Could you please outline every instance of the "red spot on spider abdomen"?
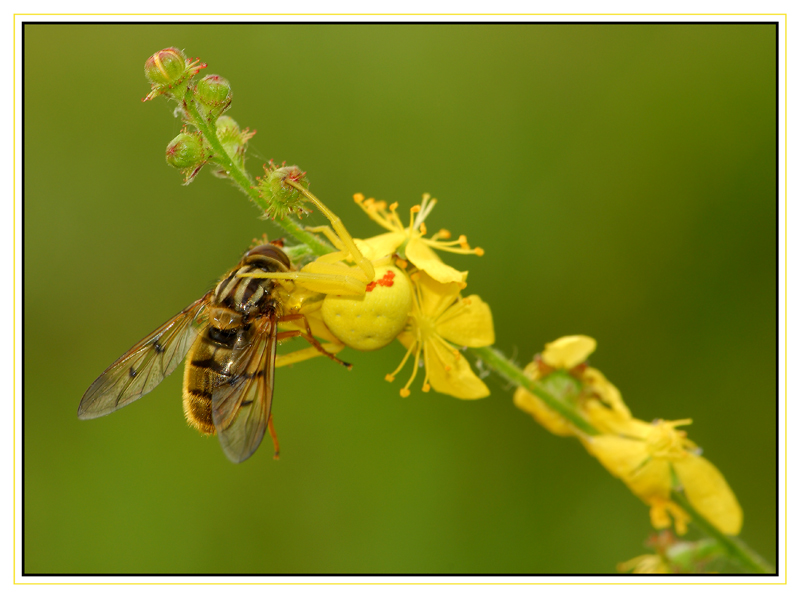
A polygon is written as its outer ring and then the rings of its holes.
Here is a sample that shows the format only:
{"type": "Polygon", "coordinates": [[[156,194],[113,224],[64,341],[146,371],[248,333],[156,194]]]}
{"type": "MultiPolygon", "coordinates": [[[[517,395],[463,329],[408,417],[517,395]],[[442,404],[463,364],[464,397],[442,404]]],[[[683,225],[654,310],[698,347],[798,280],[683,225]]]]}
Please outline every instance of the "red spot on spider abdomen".
{"type": "Polygon", "coordinates": [[[374,289],[376,285],[387,287],[392,287],[394,283],[395,274],[391,269],[385,273],[381,279],[372,282],[368,284],[366,288],[366,292],[370,292],[374,289]]]}

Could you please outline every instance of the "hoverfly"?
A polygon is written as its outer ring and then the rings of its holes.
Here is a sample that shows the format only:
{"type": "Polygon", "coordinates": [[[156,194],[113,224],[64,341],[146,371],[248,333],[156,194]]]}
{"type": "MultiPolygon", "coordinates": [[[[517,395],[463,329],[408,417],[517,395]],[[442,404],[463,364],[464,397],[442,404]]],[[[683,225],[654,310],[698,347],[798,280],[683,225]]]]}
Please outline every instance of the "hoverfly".
{"type": "Polygon", "coordinates": [[[217,286],[139,342],[101,374],[83,395],[78,411],[79,419],[91,419],[109,414],[131,403],[148,393],[176,368],[182,359],[187,355],[183,387],[183,407],[188,423],[204,434],[218,434],[225,454],[233,462],[241,462],[253,455],[268,428],[273,441],[277,458],[279,448],[271,417],[276,351],[278,341],[301,335],[321,353],[346,366],[351,367],[330,353],[314,338],[305,315],[291,312],[286,306],[289,298],[287,288],[273,278],[259,278],[258,274],[294,272],[290,259],[276,244],[263,244],[250,249],[235,268],[225,274],[217,286]],[[302,320],[304,330],[278,331],[278,322],[302,320]]]}

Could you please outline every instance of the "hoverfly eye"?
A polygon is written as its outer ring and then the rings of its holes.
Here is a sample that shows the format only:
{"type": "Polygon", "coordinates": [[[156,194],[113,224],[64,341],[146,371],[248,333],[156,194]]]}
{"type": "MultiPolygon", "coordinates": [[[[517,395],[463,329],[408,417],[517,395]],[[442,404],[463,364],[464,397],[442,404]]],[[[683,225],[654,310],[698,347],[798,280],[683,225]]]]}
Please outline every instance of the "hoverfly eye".
{"type": "MultiPolygon", "coordinates": [[[[281,249],[274,245],[270,244],[266,244],[264,245],[260,245],[248,251],[245,255],[244,261],[247,263],[252,263],[260,261],[263,262],[263,258],[276,261],[283,265],[286,270],[291,269],[291,263],[288,257],[281,249]]],[[[271,269],[267,271],[274,271],[271,269]]]]}

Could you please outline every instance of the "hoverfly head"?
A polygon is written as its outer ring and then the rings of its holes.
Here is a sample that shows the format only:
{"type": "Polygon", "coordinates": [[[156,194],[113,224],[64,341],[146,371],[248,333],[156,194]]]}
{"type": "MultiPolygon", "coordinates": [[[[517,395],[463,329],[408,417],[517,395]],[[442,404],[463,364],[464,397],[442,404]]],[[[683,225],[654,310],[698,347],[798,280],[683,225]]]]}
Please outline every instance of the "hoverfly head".
{"type": "Polygon", "coordinates": [[[249,250],[245,255],[242,261],[243,265],[250,265],[268,272],[279,272],[291,270],[291,262],[287,255],[279,248],[272,244],[263,244],[255,247],[249,250]]]}

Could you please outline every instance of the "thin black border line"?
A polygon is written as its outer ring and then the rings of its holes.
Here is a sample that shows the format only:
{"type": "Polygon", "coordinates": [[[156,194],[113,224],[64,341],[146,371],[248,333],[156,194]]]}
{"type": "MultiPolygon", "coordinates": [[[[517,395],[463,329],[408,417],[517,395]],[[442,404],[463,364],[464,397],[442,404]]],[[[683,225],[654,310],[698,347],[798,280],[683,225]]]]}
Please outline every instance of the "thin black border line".
{"type": "MultiPolygon", "coordinates": [[[[774,574],[742,573],[728,573],[724,577],[778,577],[780,569],[779,535],[778,531],[780,499],[779,493],[780,456],[778,443],[780,428],[780,371],[779,367],[780,345],[780,21],[701,21],[697,22],[667,21],[652,22],[622,21],[543,22],[529,21],[404,22],[331,21],[298,22],[227,22],[188,21],[180,22],[32,21],[21,21],[21,98],[20,109],[22,130],[20,147],[21,151],[22,195],[20,220],[21,224],[21,291],[23,299],[20,306],[21,324],[20,346],[21,384],[21,448],[20,561],[21,577],[210,577],[463,577],[629,577],[629,574],[613,573],[572,573],[568,574],[548,573],[421,573],[220,573],[25,573],[25,466],[24,433],[25,409],[24,392],[25,382],[24,353],[25,335],[24,303],[25,265],[24,255],[25,187],[25,25],[274,25],[527,25],[775,25],[775,146],[776,258],[776,414],[775,473],[776,495],[775,504],[776,522],[775,547],[776,561],[774,574]]],[[[708,578],[708,574],[690,573],[678,577],[701,577],[708,578]]],[[[658,578],[675,578],[674,574],[650,574],[658,578]]]]}

